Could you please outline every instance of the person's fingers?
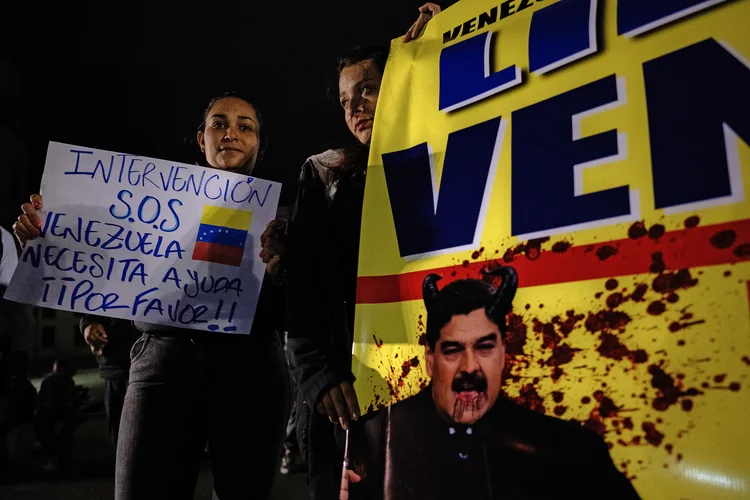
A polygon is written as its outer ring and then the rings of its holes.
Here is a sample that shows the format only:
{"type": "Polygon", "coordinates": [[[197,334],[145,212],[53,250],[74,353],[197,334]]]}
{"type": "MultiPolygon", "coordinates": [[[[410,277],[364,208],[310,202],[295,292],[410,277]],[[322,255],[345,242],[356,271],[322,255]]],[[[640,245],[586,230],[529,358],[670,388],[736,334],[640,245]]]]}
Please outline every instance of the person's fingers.
{"type": "Polygon", "coordinates": [[[277,255],[271,258],[266,264],[266,272],[270,275],[276,277],[280,274],[281,268],[281,257],[277,255]]]}
{"type": "Polygon", "coordinates": [[[342,475],[340,487],[340,500],[348,500],[349,496],[349,483],[356,483],[360,481],[361,477],[353,471],[344,467],[342,470],[342,475]]]}
{"type": "Polygon", "coordinates": [[[260,238],[262,246],[266,244],[266,240],[270,239],[279,240],[286,224],[286,221],[282,219],[274,219],[268,223],[261,236],[260,238]]]}
{"type": "Polygon", "coordinates": [[[21,246],[25,246],[26,242],[30,239],[30,235],[21,222],[18,221],[13,224],[13,230],[15,235],[21,246]]]}
{"type": "Polygon", "coordinates": [[[105,343],[108,341],[106,333],[101,327],[98,327],[94,329],[94,334],[96,339],[99,344],[105,343]]]}
{"type": "Polygon", "coordinates": [[[415,21],[410,27],[405,34],[403,40],[404,42],[408,42],[412,40],[413,39],[413,35],[414,29],[417,23],[415,21]]]}
{"type": "Polygon", "coordinates": [[[357,483],[361,481],[361,476],[359,475],[355,472],[353,470],[347,469],[348,481],[348,482],[353,483],[357,483]]]}
{"type": "Polygon", "coordinates": [[[39,232],[37,228],[33,224],[30,220],[28,216],[24,214],[18,217],[18,221],[25,231],[26,236],[27,234],[27,239],[33,239],[39,236],[39,232]]]}
{"type": "Polygon", "coordinates": [[[331,423],[336,423],[337,416],[336,409],[332,400],[329,394],[323,395],[322,402],[325,410],[322,414],[327,415],[331,423]]]}
{"type": "Polygon", "coordinates": [[[433,17],[441,12],[441,7],[437,4],[430,2],[420,6],[418,10],[422,13],[427,13],[428,11],[431,15],[433,17]]]}
{"type": "Polygon", "coordinates": [[[34,207],[38,210],[43,208],[43,200],[41,195],[39,194],[34,194],[30,196],[30,200],[34,207]]]}
{"type": "Polygon", "coordinates": [[[33,227],[37,228],[41,228],[41,221],[35,208],[31,203],[24,203],[21,207],[23,214],[27,216],[33,227]]]}
{"type": "Polygon", "coordinates": [[[337,413],[339,423],[340,423],[345,430],[349,430],[349,424],[351,417],[351,413],[348,408],[347,402],[340,387],[337,386],[331,389],[330,394],[337,413]]]}
{"type": "Polygon", "coordinates": [[[341,389],[350,415],[353,420],[357,420],[359,417],[359,405],[357,397],[356,392],[351,384],[347,381],[340,384],[341,389]]]}
{"type": "Polygon", "coordinates": [[[322,399],[319,401],[315,407],[316,411],[320,414],[323,415],[327,415],[327,413],[324,405],[322,399]]]}

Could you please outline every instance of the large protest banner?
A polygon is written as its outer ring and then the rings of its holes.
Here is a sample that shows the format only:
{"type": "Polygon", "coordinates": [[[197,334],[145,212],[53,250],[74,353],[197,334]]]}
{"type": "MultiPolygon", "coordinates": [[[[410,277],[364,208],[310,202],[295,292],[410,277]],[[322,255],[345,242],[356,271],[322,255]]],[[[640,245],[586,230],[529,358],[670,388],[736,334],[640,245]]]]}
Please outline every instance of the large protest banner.
{"type": "Polygon", "coordinates": [[[750,203],[745,196],[750,187],[750,1],[475,0],[458,2],[431,21],[420,39],[406,45],[394,39],[378,104],[365,196],[359,266],[353,370],[362,411],[368,413],[416,394],[430,383],[425,368],[425,309],[422,298],[422,282],[430,272],[441,276],[440,287],[462,278],[483,279],[483,272],[507,264],[518,270],[519,289],[510,315],[502,391],[518,403],[539,412],[577,422],[603,436],[612,457],[643,498],[745,498],[750,488],[750,430],[746,425],[750,402],[750,203]]]}
{"type": "Polygon", "coordinates": [[[250,332],[266,266],[260,261],[260,235],[275,216],[280,192],[280,184],[238,174],[157,159],[50,142],[41,187],[44,204],[41,216],[40,237],[26,243],[5,298],[40,306],[185,328],[246,334],[250,332]]]}

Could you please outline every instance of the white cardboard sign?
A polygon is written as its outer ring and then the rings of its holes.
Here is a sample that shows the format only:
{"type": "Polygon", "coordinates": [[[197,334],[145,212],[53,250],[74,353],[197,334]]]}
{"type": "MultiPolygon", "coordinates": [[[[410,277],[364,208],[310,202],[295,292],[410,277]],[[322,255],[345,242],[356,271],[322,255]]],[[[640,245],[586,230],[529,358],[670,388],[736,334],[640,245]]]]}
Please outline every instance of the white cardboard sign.
{"type": "Polygon", "coordinates": [[[44,207],[40,212],[41,236],[27,242],[4,298],[38,306],[185,328],[246,334],[250,332],[265,269],[260,257],[260,235],[276,213],[282,184],[214,169],[157,159],[51,142],[48,149],[41,189],[44,207]]]}

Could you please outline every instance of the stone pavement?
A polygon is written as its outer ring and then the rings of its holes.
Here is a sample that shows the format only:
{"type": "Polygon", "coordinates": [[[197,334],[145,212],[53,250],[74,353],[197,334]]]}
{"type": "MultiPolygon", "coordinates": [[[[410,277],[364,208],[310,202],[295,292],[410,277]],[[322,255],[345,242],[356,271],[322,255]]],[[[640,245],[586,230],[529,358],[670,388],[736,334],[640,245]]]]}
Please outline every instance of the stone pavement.
{"type": "MultiPolygon", "coordinates": [[[[114,451],[107,434],[105,414],[103,410],[88,417],[76,431],[75,466],[68,477],[52,476],[42,479],[33,475],[32,470],[44,463],[38,452],[28,453],[28,443],[25,447],[26,453],[20,451],[18,455],[19,468],[13,472],[14,484],[0,484],[0,499],[5,500],[113,500],[114,451]]],[[[304,474],[278,475],[272,500],[304,500],[308,497],[304,474]]],[[[75,377],[76,383],[89,387],[92,399],[102,399],[103,390],[101,380],[95,370],[83,370],[75,377]]],[[[196,490],[195,500],[211,500],[212,478],[209,464],[206,459],[201,469],[196,490]]],[[[11,440],[12,446],[20,441],[22,445],[17,449],[24,449],[23,442],[29,443],[33,438],[33,429],[27,428],[20,437],[16,433],[11,440]]],[[[38,389],[40,379],[31,379],[38,389]]]]}

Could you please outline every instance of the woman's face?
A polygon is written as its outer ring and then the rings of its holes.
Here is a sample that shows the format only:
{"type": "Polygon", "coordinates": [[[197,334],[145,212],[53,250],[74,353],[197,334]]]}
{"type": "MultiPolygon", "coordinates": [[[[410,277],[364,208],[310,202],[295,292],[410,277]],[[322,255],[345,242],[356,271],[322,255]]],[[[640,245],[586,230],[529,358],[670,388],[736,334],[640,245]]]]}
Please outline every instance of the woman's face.
{"type": "Polygon", "coordinates": [[[346,67],[341,71],[339,79],[340,102],[345,112],[345,118],[348,128],[362,144],[369,144],[371,139],[373,122],[382,78],[382,74],[373,63],[372,59],[368,59],[346,67]]]}
{"type": "Polygon", "coordinates": [[[259,134],[259,122],[255,108],[242,99],[234,97],[228,97],[217,100],[209,110],[206,118],[204,131],[199,131],[197,137],[201,150],[205,153],[207,162],[211,167],[224,170],[228,170],[249,175],[252,171],[258,155],[260,139],[259,134]]]}

